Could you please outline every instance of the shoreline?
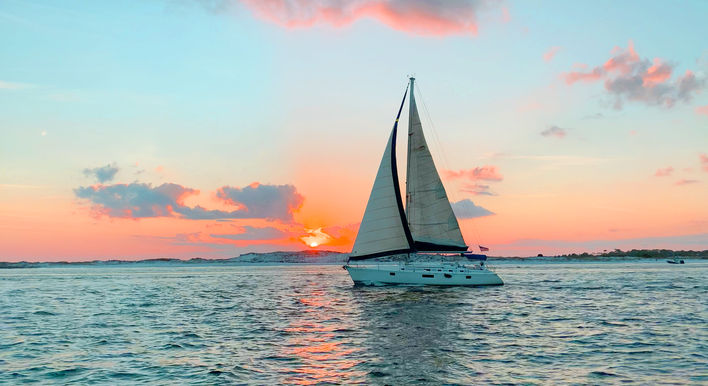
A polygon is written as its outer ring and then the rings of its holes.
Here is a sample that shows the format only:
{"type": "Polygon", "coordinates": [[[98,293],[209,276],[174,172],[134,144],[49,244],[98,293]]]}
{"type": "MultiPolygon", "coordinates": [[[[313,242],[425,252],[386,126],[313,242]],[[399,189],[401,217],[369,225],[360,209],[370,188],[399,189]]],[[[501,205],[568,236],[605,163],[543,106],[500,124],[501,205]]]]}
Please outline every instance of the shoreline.
{"type": "MultiPolygon", "coordinates": [[[[70,268],[89,267],[93,268],[106,267],[177,267],[230,266],[303,266],[326,265],[340,265],[346,263],[346,259],[337,260],[327,259],[320,261],[287,261],[288,259],[268,261],[238,261],[239,257],[226,259],[204,259],[200,258],[187,260],[177,259],[116,260],[98,260],[74,262],[28,262],[24,261],[16,262],[0,262],[0,269],[51,268],[58,268],[65,267],[70,268]]],[[[543,257],[488,257],[488,261],[493,264],[498,263],[569,263],[638,262],[663,262],[674,258],[681,259],[687,262],[696,261],[708,261],[708,257],[704,256],[647,257],[629,256],[615,256],[611,257],[597,256],[582,257],[578,256],[547,256],[543,257]]],[[[370,263],[391,263],[389,262],[373,261],[370,263]]]]}

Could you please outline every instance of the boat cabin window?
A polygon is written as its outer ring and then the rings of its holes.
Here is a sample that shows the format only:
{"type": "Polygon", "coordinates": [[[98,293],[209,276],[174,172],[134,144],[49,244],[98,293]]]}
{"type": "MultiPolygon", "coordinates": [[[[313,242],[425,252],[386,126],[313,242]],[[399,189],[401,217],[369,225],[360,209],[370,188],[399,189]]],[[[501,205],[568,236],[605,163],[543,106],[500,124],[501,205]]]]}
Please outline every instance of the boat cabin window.
{"type": "Polygon", "coordinates": [[[444,273],[444,277],[447,278],[452,278],[452,275],[446,273],[445,275],[444,273]]]}
{"type": "Polygon", "coordinates": [[[422,277],[425,278],[434,278],[434,275],[430,274],[422,274],[422,277]]]}
{"type": "Polygon", "coordinates": [[[466,276],[466,279],[471,279],[471,276],[467,275],[469,276],[466,276]]]}
{"type": "Polygon", "coordinates": [[[394,272],[390,272],[390,274],[389,272],[390,276],[394,276],[397,274],[394,272]]]}

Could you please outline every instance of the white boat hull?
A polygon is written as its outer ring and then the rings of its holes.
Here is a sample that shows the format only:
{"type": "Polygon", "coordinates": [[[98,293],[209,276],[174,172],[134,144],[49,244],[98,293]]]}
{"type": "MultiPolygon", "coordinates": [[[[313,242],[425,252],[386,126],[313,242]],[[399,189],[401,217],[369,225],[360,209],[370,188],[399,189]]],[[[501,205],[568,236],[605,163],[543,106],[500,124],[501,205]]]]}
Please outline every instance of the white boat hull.
{"type": "Polygon", "coordinates": [[[501,278],[495,273],[482,266],[474,266],[470,267],[459,264],[443,264],[439,263],[415,264],[400,264],[374,265],[345,265],[344,267],[356,285],[426,285],[449,286],[482,286],[503,285],[501,278]]]}

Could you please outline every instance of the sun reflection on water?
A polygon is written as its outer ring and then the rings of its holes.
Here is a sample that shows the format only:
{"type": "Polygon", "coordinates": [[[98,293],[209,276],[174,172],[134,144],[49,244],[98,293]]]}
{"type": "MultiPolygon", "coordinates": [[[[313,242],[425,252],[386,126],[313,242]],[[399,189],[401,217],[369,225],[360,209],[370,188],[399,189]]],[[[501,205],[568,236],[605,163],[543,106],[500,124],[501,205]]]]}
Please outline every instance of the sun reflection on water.
{"type": "Polygon", "coordinates": [[[315,282],[311,282],[292,295],[294,301],[298,304],[299,311],[285,329],[288,337],[284,345],[281,356],[294,359],[291,365],[283,367],[280,371],[287,376],[282,382],[303,385],[323,383],[340,383],[360,379],[365,376],[366,372],[353,369],[362,361],[351,358],[353,354],[361,349],[352,346],[349,338],[342,331],[351,331],[337,318],[333,318],[345,304],[332,296],[332,293],[315,282]]]}

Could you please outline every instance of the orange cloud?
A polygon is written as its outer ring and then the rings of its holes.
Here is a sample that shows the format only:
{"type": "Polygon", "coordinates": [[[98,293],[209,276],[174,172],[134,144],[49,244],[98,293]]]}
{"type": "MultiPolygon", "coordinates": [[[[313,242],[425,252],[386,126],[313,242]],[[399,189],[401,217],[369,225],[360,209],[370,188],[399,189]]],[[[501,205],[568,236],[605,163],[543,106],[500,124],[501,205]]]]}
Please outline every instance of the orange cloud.
{"type": "Polygon", "coordinates": [[[263,19],[286,28],[305,28],[320,24],[327,24],[337,27],[342,27],[364,18],[373,19],[394,29],[417,35],[440,36],[453,35],[476,34],[478,29],[477,22],[477,12],[487,3],[478,1],[434,2],[419,0],[363,0],[342,2],[338,1],[319,0],[306,2],[302,1],[276,0],[241,0],[241,2],[256,15],[263,19]]]}
{"type": "Polygon", "coordinates": [[[708,155],[706,154],[701,154],[700,156],[700,160],[702,167],[703,171],[708,172],[708,155]]]}
{"type": "Polygon", "coordinates": [[[699,106],[695,108],[695,112],[698,114],[707,115],[708,117],[708,105],[704,106],[699,106]]]}

